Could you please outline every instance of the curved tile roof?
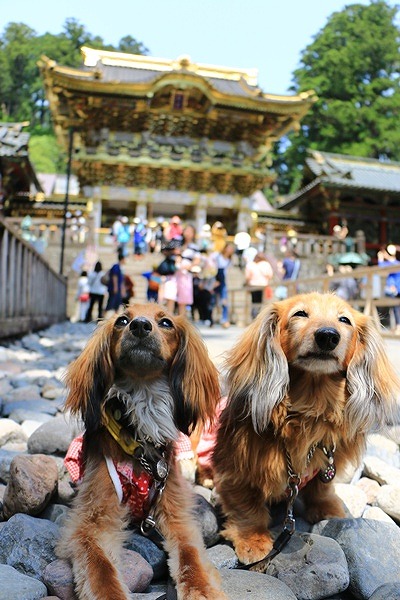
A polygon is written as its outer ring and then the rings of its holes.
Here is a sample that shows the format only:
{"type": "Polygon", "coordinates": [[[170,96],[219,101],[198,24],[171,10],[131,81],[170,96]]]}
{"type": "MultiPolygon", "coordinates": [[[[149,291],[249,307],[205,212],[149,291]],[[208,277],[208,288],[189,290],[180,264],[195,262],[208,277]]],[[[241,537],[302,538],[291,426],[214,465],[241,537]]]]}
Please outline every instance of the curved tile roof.
{"type": "Polygon", "coordinates": [[[306,163],[311,172],[319,178],[322,183],[339,187],[344,187],[391,192],[395,193],[400,192],[400,163],[345,155],[314,151],[306,161],[306,163]]]}

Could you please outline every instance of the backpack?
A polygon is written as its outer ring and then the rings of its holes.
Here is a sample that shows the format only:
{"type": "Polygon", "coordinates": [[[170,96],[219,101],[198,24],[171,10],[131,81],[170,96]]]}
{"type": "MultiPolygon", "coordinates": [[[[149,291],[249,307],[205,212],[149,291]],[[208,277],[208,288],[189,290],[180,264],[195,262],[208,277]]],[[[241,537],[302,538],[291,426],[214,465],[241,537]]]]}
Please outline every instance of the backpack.
{"type": "Polygon", "coordinates": [[[173,275],[176,271],[176,265],[174,259],[171,257],[166,257],[160,264],[157,268],[157,273],[160,275],[166,276],[173,275]]]}
{"type": "Polygon", "coordinates": [[[161,281],[161,277],[155,272],[153,272],[150,277],[148,281],[148,289],[151,291],[158,292],[161,281]]]}
{"type": "Polygon", "coordinates": [[[101,284],[102,284],[108,287],[108,286],[110,282],[110,270],[106,271],[100,280],[101,284]]]}
{"type": "Polygon", "coordinates": [[[117,238],[119,243],[125,243],[129,242],[130,238],[130,235],[128,229],[124,228],[122,228],[119,233],[117,238]]]}

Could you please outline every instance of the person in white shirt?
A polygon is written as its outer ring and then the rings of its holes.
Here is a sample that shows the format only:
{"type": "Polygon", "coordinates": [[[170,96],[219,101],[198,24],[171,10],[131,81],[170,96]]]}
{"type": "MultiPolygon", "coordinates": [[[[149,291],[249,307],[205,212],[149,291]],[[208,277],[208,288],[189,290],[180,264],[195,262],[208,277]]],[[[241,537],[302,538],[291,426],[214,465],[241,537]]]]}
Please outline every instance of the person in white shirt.
{"type": "Polygon", "coordinates": [[[101,283],[101,278],[103,277],[104,273],[101,262],[97,261],[95,265],[93,272],[90,273],[88,277],[89,292],[90,298],[89,304],[85,319],[85,322],[91,322],[93,309],[96,303],[98,306],[98,319],[103,318],[103,306],[105,294],[107,293],[107,287],[101,283]]]}
{"type": "Polygon", "coordinates": [[[243,259],[243,255],[244,251],[250,247],[251,241],[251,236],[246,231],[242,231],[235,234],[234,242],[236,249],[236,253],[238,257],[238,262],[240,269],[243,269],[245,265],[243,259]]]}
{"type": "Polygon", "coordinates": [[[262,289],[256,289],[251,291],[252,303],[253,304],[252,311],[252,317],[254,318],[259,311],[259,305],[261,305],[263,301],[263,296],[265,296],[270,282],[273,277],[273,270],[271,265],[264,254],[260,252],[258,252],[252,261],[246,263],[245,270],[245,280],[247,285],[251,287],[252,286],[256,288],[264,288],[262,289]]]}

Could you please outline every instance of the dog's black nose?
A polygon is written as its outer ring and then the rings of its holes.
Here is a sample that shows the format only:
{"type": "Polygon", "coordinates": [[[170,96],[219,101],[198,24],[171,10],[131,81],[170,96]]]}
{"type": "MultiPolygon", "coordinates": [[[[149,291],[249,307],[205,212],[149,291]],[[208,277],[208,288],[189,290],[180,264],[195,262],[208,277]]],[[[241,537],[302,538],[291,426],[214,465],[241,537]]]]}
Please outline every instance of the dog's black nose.
{"type": "Polygon", "coordinates": [[[338,331],[334,328],[330,327],[322,327],[316,331],[314,335],[317,344],[320,349],[325,351],[329,351],[334,349],[338,344],[340,340],[340,335],[338,331]]]}
{"type": "Polygon", "coordinates": [[[132,334],[140,338],[144,338],[150,334],[152,330],[152,324],[147,318],[143,317],[137,317],[131,321],[130,326],[130,330],[132,334]]]}

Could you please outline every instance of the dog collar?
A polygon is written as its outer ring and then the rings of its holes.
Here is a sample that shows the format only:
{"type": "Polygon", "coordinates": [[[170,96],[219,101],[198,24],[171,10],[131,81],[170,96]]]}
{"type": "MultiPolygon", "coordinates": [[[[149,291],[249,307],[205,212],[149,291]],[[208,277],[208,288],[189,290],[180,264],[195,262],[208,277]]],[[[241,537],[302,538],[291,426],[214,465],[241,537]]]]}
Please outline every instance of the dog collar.
{"type": "Polygon", "coordinates": [[[289,451],[285,448],[288,478],[288,486],[287,491],[293,484],[299,490],[318,474],[320,480],[324,483],[329,483],[335,477],[336,471],[334,460],[334,453],[336,449],[336,444],[330,449],[321,443],[312,445],[310,448],[307,455],[306,468],[303,474],[295,473],[294,471],[289,451]],[[309,465],[317,448],[321,449],[328,460],[328,464],[325,468],[317,469],[313,471],[309,471],[309,465]]]}
{"type": "Polygon", "coordinates": [[[143,441],[138,441],[135,436],[123,422],[123,413],[120,406],[111,403],[105,408],[106,418],[104,424],[107,430],[125,453],[138,460],[144,470],[151,474],[157,482],[164,484],[169,472],[168,461],[166,457],[167,447],[160,448],[150,440],[143,441]],[[146,452],[146,448],[152,447],[151,452],[146,452]]]}
{"type": "Polygon", "coordinates": [[[122,417],[122,412],[118,407],[114,408],[111,406],[107,406],[105,410],[106,416],[105,426],[110,434],[126,454],[133,456],[136,449],[140,447],[141,445],[129,431],[125,428],[123,426],[120,421],[122,417]]]}

